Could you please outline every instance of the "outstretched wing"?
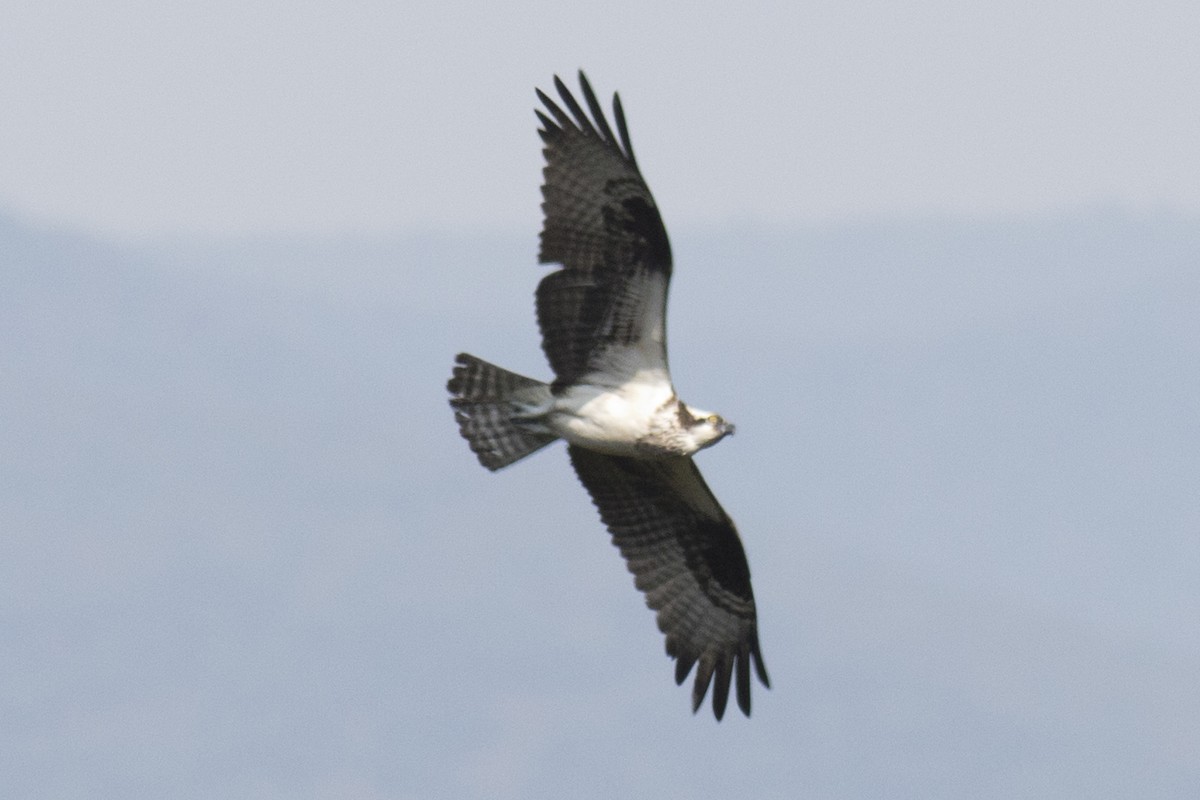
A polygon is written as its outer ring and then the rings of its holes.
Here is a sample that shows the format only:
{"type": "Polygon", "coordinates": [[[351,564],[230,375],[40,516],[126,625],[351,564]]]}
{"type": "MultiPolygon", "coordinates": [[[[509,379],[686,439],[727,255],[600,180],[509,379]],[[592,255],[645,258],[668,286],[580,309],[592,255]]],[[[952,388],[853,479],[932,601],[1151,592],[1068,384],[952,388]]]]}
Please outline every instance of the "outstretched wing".
{"type": "Polygon", "coordinates": [[[698,709],[714,677],[712,709],[719,720],[725,711],[732,676],[736,675],[736,698],[743,713],[750,715],[751,662],[762,684],[770,686],[758,643],[755,605],[744,550],[733,524],[710,491],[691,458],[681,457],[658,460],[644,460],[606,455],[571,444],[569,451],[575,470],[591,496],[635,578],[635,585],[645,593],[648,606],[657,611],[658,626],[666,635],[666,652],[676,660],[676,682],[681,685],[695,664],[697,668],[692,698],[694,711],[698,709]]]}
{"type": "Polygon", "coordinates": [[[611,377],[616,386],[640,371],[661,370],[661,378],[668,381],[665,330],[665,308],[671,269],[670,246],[658,209],[637,167],[619,98],[614,94],[613,108],[619,137],[615,135],[583,72],[579,82],[591,117],[557,76],[554,82],[566,110],[539,89],[537,93],[546,111],[538,110],[545,158],[540,262],[562,265],[540,282],[537,292],[537,309],[544,350],[556,374],[555,386],[571,385],[590,373],[611,377]]]}

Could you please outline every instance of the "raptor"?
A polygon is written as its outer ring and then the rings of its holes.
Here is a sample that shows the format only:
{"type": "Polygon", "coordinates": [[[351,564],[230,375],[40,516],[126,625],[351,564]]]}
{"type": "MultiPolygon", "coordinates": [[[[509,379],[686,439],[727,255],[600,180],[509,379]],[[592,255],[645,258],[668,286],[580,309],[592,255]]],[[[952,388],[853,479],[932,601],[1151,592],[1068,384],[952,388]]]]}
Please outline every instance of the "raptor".
{"type": "Polygon", "coordinates": [[[579,77],[585,109],[559,77],[554,83],[562,105],[538,89],[543,109],[537,111],[545,155],[540,263],[559,266],[541,279],[536,292],[536,308],[545,354],[556,377],[548,383],[519,375],[465,353],[458,356],[448,388],[459,430],[485,468],[497,471],[560,439],[566,441],[570,460],[656,617],[680,685],[696,667],[692,704],[697,711],[712,684],[712,707],[717,720],[723,716],[732,684],[741,710],[750,715],[752,669],[765,687],[770,684],[759,646],[756,608],[744,549],[733,523],[702,478],[692,456],[734,432],[734,426],[719,415],[684,403],[676,394],[667,360],[666,305],[672,270],[671,249],[661,216],[636,162],[619,96],[612,97],[616,134],[582,71],[579,77]]]}

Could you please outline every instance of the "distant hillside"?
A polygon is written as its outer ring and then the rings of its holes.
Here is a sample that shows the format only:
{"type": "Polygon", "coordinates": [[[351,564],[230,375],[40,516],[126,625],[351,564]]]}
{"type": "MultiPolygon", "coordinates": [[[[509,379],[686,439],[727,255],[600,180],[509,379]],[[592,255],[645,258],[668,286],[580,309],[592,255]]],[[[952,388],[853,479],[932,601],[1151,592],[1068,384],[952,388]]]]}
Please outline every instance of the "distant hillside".
{"type": "Polygon", "coordinates": [[[462,797],[761,796],[756,787],[789,787],[777,797],[1193,798],[1200,783],[1200,633],[1200,501],[1195,476],[1200,474],[1200,225],[1196,220],[1099,212],[1044,220],[866,222],[818,229],[676,231],[670,331],[673,369],[681,396],[733,418],[739,433],[697,460],[744,535],[763,619],[763,648],[775,687],[756,696],[753,720],[692,718],[649,614],[558,447],[494,476],[479,468],[456,432],[443,391],[454,353],[463,349],[545,378],[531,299],[539,275],[535,237],[260,238],[120,244],[0,217],[0,704],[0,795],[7,797],[462,797]]]}

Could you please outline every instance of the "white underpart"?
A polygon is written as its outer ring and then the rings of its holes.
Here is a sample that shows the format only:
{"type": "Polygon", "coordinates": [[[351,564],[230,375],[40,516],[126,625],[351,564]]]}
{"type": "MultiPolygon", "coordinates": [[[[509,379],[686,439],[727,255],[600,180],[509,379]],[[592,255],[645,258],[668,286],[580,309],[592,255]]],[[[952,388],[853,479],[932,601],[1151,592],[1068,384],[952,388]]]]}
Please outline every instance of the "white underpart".
{"type": "MultiPolygon", "coordinates": [[[[667,366],[664,319],[661,310],[665,306],[666,278],[660,273],[642,271],[632,277],[623,288],[623,302],[613,304],[610,314],[617,314],[633,305],[644,310],[635,335],[625,344],[613,344],[591,355],[592,371],[558,395],[530,397],[521,410],[522,424],[531,429],[559,436],[569,442],[605,454],[645,458],[649,457],[689,455],[720,440],[727,432],[722,423],[707,420],[710,413],[689,407],[694,422],[684,428],[679,411],[679,405],[667,366]]],[[[601,331],[619,329],[618,321],[609,319],[601,325],[601,331]]]]}
{"type": "MultiPolygon", "coordinates": [[[[545,421],[549,429],[569,442],[600,452],[616,455],[636,455],[640,453],[638,442],[671,421],[666,416],[676,414],[673,404],[674,389],[659,369],[636,373],[632,380],[617,386],[598,385],[588,380],[570,388],[556,400],[545,421]]],[[[602,379],[609,376],[588,376],[602,379]]]]}

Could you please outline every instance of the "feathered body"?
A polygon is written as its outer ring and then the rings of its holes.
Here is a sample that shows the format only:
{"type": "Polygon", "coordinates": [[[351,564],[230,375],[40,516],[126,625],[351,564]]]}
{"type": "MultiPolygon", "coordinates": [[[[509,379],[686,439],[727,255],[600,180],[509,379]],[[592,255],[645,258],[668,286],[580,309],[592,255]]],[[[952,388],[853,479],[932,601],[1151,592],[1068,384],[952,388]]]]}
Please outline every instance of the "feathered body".
{"type": "Polygon", "coordinates": [[[705,483],[690,456],[733,432],[733,426],[717,415],[685,405],[676,394],[667,363],[665,312],[672,265],[670,245],[657,208],[637,166],[619,98],[612,103],[619,137],[615,135],[583,73],[579,75],[588,114],[559,78],[554,81],[566,110],[539,90],[545,111],[538,111],[546,160],[540,262],[561,265],[541,280],[535,298],[544,351],[556,376],[550,384],[520,376],[470,355],[460,354],[448,387],[459,428],[484,467],[498,470],[559,439],[565,440],[574,466],[664,631],[668,653],[677,660],[676,679],[680,684],[696,665],[693,708],[698,708],[711,682],[715,716],[722,717],[734,676],[738,705],[749,715],[751,669],[769,686],[758,643],[756,611],[745,554],[733,524],[705,483]]]}

